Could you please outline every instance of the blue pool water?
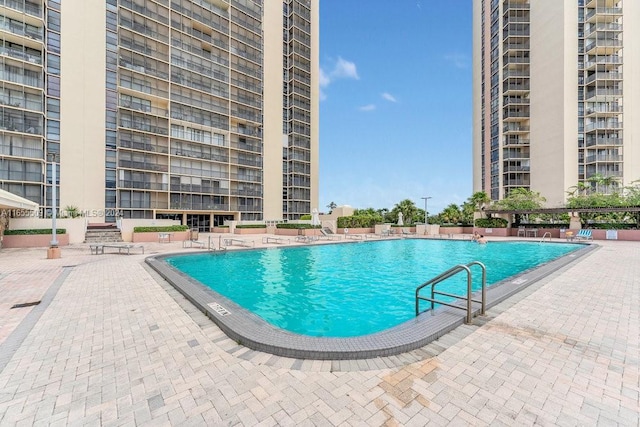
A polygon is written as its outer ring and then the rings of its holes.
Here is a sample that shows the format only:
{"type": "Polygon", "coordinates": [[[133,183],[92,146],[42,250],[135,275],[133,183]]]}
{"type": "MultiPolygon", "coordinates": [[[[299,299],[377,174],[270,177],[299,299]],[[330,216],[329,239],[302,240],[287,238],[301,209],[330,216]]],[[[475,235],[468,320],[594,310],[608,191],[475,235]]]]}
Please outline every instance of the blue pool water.
{"type": "MultiPolygon", "coordinates": [[[[319,337],[351,337],[375,333],[400,324],[415,317],[415,291],[416,287],[457,264],[465,264],[477,260],[487,265],[487,286],[559,257],[578,248],[575,244],[542,244],[535,242],[493,242],[483,245],[465,241],[414,239],[403,239],[349,244],[337,244],[242,251],[220,254],[201,254],[171,257],[166,260],[172,266],[276,326],[295,333],[319,337]]],[[[437,286],[439,290],[461,295],[466,293],[466,274],[459,274],[437,286]]],[[[472,267],[474,288],[479,290],[481,276],[479,267],[472,267]]],[[[429,303],[421,302],[421,310],[426,309],[429,303]]]]}

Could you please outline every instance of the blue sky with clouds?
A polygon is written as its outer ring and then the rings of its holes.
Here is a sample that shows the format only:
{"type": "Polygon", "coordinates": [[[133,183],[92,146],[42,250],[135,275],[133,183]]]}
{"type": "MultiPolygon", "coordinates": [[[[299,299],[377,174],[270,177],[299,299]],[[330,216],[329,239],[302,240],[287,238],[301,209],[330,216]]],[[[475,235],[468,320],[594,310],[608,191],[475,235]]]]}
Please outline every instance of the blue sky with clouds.
{"type": "Polygon", "coordinates": [[[472,104],[471,91],[471,0],[397,0],[392,2],[380,0],[320,0],[320,65],[321,69],[320,134],[320,211],[326,211],[329,202],[361,208],[391,208],[402,199],[412,199],[418,207],[424,208],[423,196],[430,196],[428,211],[434,215],[451,203],[461,204],[472,194],[471,143],[472,104]]]}

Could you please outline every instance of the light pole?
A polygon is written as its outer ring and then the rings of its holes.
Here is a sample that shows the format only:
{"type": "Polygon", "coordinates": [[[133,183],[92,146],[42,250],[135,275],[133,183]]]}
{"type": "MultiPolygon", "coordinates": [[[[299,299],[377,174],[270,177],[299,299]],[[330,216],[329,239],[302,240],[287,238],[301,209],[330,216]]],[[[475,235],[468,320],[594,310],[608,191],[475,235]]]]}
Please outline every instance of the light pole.
{"type": "Polygon", "coordinates": [[[428,225],[428,218],[427,205],[428,199],[430,199],[433,197],[427,196],[421,198],[425,201],[425,225],[428,225]]]}
{"type": "Polygon", "coordinates": [[[51,248],[57,248],[58,246],[56,225],[57,213],[57,189],[56,185],[57,177],[57,170],[56,163],[57,153],[48,153],[51,158],[51,162],[52,172],[51,171],[52,182],[52,241],[50,242],[51,248]]]}
{"type": "Polygon", "coordinates": [[[60,258],[60,254],[59,243],[57,239],[57,229],[56,225],[57,213],[57,164],[56,162],[59,155],[56,153],[49,153],[48,156],[51,160],[51,167],[52,169],[51,173],[52,185],[51,189],[52,201],[51,205],[52,207],[52,239],[48,250],[47,257],[49,259],[55,259],[60,258]]]}

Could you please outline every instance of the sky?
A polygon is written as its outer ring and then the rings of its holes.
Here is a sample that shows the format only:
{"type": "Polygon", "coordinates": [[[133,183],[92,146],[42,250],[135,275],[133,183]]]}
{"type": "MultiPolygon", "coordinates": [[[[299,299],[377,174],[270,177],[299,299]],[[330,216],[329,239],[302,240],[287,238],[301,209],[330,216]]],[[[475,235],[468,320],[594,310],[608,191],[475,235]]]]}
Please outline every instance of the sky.
{"type": "Polygon", "coordinates": [[[328,212],[327,206],[332,202],[357,208],[391,209],[402,200],[409,199],[424,210],[424,197],[430,197],[427,207],[430,215],[437,214],[452,202],[459,205],[472,195],[472,99],[471,94],[472,0],[320,0],[320,140],[319,211],[328,212]]]}

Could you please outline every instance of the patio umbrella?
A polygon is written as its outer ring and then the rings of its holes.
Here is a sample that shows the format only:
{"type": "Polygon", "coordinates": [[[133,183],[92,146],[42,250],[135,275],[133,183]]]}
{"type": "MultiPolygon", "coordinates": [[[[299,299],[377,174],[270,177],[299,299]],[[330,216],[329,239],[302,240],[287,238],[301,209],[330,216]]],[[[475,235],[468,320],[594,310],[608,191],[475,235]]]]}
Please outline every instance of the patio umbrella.
{"type": "Polygon", "coordinates": [[[311,225],[316,226],[320,225],[320,222],[318,210],[315,207],[312,211],[311,225]]]}

